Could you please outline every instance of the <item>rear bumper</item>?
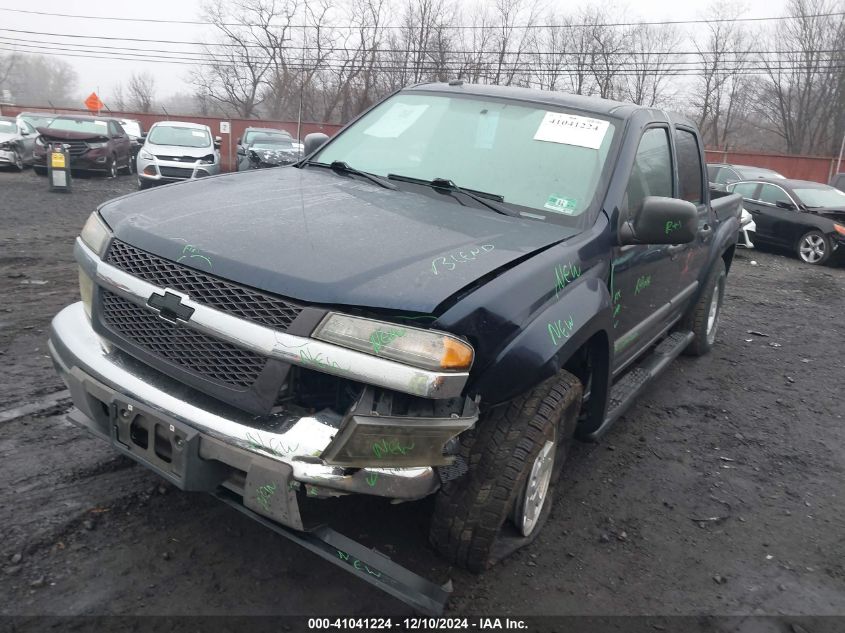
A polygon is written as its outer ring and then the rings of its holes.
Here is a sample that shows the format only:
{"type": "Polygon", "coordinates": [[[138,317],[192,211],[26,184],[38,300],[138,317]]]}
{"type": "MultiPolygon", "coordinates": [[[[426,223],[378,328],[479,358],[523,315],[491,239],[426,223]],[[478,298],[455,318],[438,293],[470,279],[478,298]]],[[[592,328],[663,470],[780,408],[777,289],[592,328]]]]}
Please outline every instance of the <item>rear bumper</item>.
{"type": "MultiPolygon", "coordinates": [[[[432,466],[393,468],[368,467],[352,468],[329,465],[319,456],[347,431],[340,420],[324,413],[303,416],[285,415],[258,423],[255,417],[190,389],[115,349],[111,349],[93,330],[80,302],[63,309],[54,319],[51,326],[49,348],[55,367],[69,389],[77,410],[71,416],[72,420],[167,478],[180,488],[212,490],[222,484],[241,493],[248,486],[251,472],[259,469],[263,476],[272,473],[289,480],[292,490],[304,486],[308,496],[322,497],[350,493],[360,493],[406,500],[422,498],[437,490],[441,480],[432,466]],[[122,418],[134,417],[151,432],[152,426],[160,426],[148,448],[127,440],[129,422],[121,433],[122,418]],[[192,442],[194,457],[177,460],[181,440],[192,442]],[[156,458],[158,440],[171,444],[161,452],[172,461],[156,458]]],[[[464,430],[476,421],[477,413],[464,418],[442,420],[464,430]]],[[[419,420],[426,425],[432,420],[419,420]]]]}

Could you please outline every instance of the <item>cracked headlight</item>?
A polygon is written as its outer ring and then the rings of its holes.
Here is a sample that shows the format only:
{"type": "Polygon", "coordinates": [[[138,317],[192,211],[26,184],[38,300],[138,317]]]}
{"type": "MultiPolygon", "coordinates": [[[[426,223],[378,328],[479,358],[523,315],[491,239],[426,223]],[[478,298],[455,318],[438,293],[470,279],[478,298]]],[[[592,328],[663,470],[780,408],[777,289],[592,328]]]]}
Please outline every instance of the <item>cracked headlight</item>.
{"type": "Polygon", "coordinates": [[[312,336],[317,339],[333,343],[368,354],[385,358],[420,368],[438,371],[466,371],[471,367],[474,355],[473,348],[467,343],[451,334],[334,313],[330,313],[320,323],[312,336]]]}
{"type": "Polygon", "coordinates": [[[111,232],[96,210],[88,218],[80,234],[81,240],[102,259],[103,254],[111,236],[111,232]]]}

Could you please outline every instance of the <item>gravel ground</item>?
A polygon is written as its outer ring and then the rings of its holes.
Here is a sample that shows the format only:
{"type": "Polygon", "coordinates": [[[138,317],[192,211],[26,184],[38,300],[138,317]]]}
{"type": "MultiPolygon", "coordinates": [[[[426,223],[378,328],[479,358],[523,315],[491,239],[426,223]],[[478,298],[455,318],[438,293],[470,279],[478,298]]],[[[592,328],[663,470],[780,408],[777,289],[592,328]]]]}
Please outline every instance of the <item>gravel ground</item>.
{"type": "MultiPolygon", "coordinates": [[[[448,568],[425,544],[427,502],[392,507],[378,501],[331,501],[346,533],[372,543],[400,561],[440,582],[451,576],[455,588],[448,615],[490,614],[845,615],[845,435],[841,394],[844,356],[841,321],[845,308],[845,268],[814,268],[786,255],[740,251],[729,276],[720,339],[713,353],[699,360],[681,358],[638,401],[600,444],[578,444],[566,466],[550,522],[531,546],[479,577],[448,568]]],[[[409,608],[259,526],[205,494],[183,493],[69,424],[61,407],[0,424],[0,614],[284,614],[403,615],[409,608]]],[[[71,244],[89,212],[103,201],[135,189],[131,177],[76,179],[72,194],[49,193],[45,180],[29,172],[0,172],[0,410],[25,404],[63,388],[45,351],[49,320],[61,307],[78,299],[71,244]]]]}

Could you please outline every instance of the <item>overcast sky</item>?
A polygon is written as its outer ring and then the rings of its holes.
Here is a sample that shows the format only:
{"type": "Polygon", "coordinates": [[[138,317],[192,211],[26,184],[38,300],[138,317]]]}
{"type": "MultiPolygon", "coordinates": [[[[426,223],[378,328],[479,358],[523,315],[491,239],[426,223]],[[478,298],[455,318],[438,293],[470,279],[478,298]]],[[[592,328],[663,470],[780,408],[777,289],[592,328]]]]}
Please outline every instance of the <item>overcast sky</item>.
{"type": "MultiPolygon", "coordinates": [[[[13,29],[53,33],[190,41],[208,40],[211,33],[209,26],[121,22],[31,15],[0,10],[0,29],[13,29]]],[[[187,82],[188,66],[165,63],[77,58],[67,56],[66,60],[75,67],[79,75],[78,92],[83,97],[98,89],[101,97],[108,99],[117,83],[124,82],[133,71],[149,71],[157,77],[157,98],[164,98],[176,92],[192,92],[187,82]]],[[[95,3],[70,0],[43,0],[32,2],[0,0],[0,8],[19,9],[69,14],[107,16],[127,18],[150,18],[174,20],[198,20],[204,0],[145,0],[141,2],[111,2],[95,3]]],[[[665,0],[633,0],[621,6],[629,6],[629,18],[649,20],[680,20],[701,18],[705,2],[669,2],[665,0]]],[[[744,17],[769,17],[783,14],[785,0],[746,0],[740,4],[745,7],[744,17]]],[[[113,41],[71,40],[78,43],[103,44],[141,48],[147,47],[165,49],[168,45],[113,41]]],[[[0,36],[56,41],[52,36],[30,35],[0,31],[0,36]]],[[[561,11],[572,10],[573,4],[567,0],[546,0],[550,8],[559,7],[561,11]]],[[[184,45],[172,47],[186,49],[184,45]]],[[[597,0],[587,0],[593,5],[597,0]]]]}

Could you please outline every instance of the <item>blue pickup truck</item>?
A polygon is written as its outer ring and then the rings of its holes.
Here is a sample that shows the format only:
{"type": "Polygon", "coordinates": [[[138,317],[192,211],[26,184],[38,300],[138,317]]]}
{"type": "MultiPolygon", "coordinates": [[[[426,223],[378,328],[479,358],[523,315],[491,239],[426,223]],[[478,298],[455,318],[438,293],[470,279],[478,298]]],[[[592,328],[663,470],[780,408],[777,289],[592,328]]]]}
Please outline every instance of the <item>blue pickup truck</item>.
{"type": "Polygon", "coordinates": [[[700,134],[684,117],[649,108],[588,97],[523,89],[453,83],[410,86],[376,104],[333,137],[307,136],[304,159],[289,167],[224,175],[142,191],[108,202],[92,213],[75,245],[82,300],[56,315],[49,338],[52,356],[75,401],[73,420],[185,490],[226,491],[256,515],[307,534],[308,508],[342,495],[373,495],[404,502],[434,495],[429,540],[450,562],[476,572],[534,539],[549,515],[554,489],[573,439],[597,440],[639,393],[682,352],[701,356],[713,347],[738,234],[741,197],[732,194],[711,201],[700,134]]]}

